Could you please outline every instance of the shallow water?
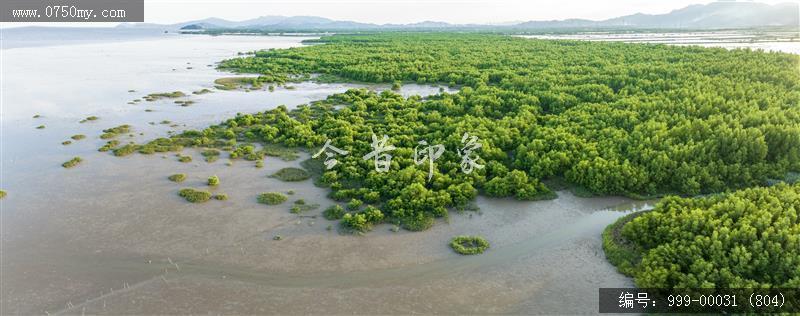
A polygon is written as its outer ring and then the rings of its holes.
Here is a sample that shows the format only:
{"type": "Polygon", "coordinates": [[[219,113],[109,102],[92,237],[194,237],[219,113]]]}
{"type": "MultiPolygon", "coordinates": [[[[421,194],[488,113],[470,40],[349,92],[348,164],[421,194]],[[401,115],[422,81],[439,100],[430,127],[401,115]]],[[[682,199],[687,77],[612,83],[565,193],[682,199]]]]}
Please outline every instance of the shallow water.
{"type": "Polygon", "coordinates": [[[797,32],[782,31],[762,32],[742,30],[744,31],[714,31],[667,33],[625,33],[591,32],[571,34],[530,35],[520,36],[526,38],[579,40],[636,43],[664,44],[669,45],[691,45],[707,47],[720,47],[730,49],[744,48],[759,49],[766,51],[782,52],[800,54],[800,39],[797,32]]]}
{"type": "MultiPolygon", "coordinates": [[[[123,136],[119,139],[141,141],[167,135],[167,131],[208,126],[240,112],[262,111],[283,104],[291,107],[360,85],[302,83],[294,90],[258,91],[222,91],[186,98],[198,102],[183,108],[168,100],[127,105],[131,100],[153,92],[211,90],[213,79],[226,75],[206,66],[245,50],[298,46],[303,38],[227,36],[163,36],[110,43],[3,49],[2,111],[0,117],[0,187],[10,194],[0,202],[2,221],[2,314],[87,313],[109,314],[232,313],[334,314],[339,313],[520,313],[524,314],[595,313],[597,287],[626,287],[632,283],[606,262],[599,242],[602,229],[627,212],[649,206],[614,197],[584,199],[563,191],[557,200],[532,202],[478,198],[479,212],[455,213],[427,232],[391,232],[388,225],[380,225],[364,237],[339,234],[318,214],[333,202],[326,198],[327,190],[313,186],[309,181],[288,184],[266,176],[285,166],[296,166],[308,153],[292,163],[268,157],[263,169],[255,169],[252,162],[238,161],[226,167],[227,158],[207,164],[195,149],[183,152],[194,157],[193,163],[179,163],[173,154],[117,158],[96,150],[106,141],[99,139],[100,130],[122,124],[133,124],[133,137],[123,136]],[[190,205],[175,194],[182,187],[204,187],[206,177],[217,174],[222,182],[214,191],[229,194],[229,200],[190,205]],[[465,257],[453,253],[446,244],[455,234],[483,234],[493,247],[482,255],[465,257]],[[284,205],[266,206],[255,202],[258,192],[295,192],[284,205]],[[301,216],[288,213],[291,201],[299,198],[322,207],[301,216]],[[64,169],[59,165],[75,155],[86,160],[74,169],[64,169]],[[190,176],[182,185],[165,180],[168,175],[181,172],[190,176]],[[88,138],[66,146],[59,144],[74,134],[86,134],[88,138]],[[101,120],[82,124],[77,121],[92,114],[101,120]],[[164,119],[180,125],[157,124],[164,119]]],[[[437,93],[438,87],[407,85],[401,91],[404,95],[437,93]]],[[[370,89],[389,89],[384,84],[370,89]]]]}

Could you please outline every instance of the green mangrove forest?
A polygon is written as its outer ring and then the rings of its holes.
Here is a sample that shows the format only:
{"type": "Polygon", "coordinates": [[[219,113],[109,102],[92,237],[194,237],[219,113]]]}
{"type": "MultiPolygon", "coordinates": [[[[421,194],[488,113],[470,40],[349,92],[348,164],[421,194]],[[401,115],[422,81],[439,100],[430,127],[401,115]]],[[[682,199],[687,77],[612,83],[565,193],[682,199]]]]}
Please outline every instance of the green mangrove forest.
{"type": "Polygon", "coordinates": [[[604,246],[608,259],[622,272],[633,277],[638,287],[649,288],[800,288],[800,189],[800,185],[779,184],[771,187],[751,188],[730,193],[698,198],[667,197],[660,202],[654,210],[643,213],[635,213],[608,227],[604,233],[604,246]]]}
{"type": "MultiPolygon", "coordinates": [[[[459,92],[406,98],[392,91],[376,92],[356,88],[292,110],[282,107],[258,113],[242,114],[202,130],[190,130],[138,146],[141,153],[173,151],[186,147],[227,150],[233,158],[262,159],[267,149],[255,150],[254,143],[270,150],[302,148],[314,154],[327,143],[349,154],[336,155],[336,164],[328,169],[319,157],[304,164],[315,176],[315,183],[330,188],[330,197],[340,202],[359,201],[359,206],[347,211],[337,208],[325,209],[325,218],[341,219],[345,227],[364,232],[377,222],[392,222],[410,230],[428,229],[437,217],[447,217],[448,210],[468,208],[477,195],[532,200],[554,198],[554,190],[565,185],[589,194],[643,196],[719,194],[783,181],[800,167],[800,56],[751,50],[555,40],[535,40],[488,34],[386,33],[382,34],[325,36],[306,47],[266,50],[219,63],[222,70],[258,75],[248,80],[249,85],[280,84],[301,80],[382,83],[413,83],[454,86],[459,92]],[[386,135],[393,149],[382,173],[374,160],[361,158],[372,151],[375,137],[386,135]],[[462,152],[467,136],[474,136],[479,145],[471,172],[466,172],[462,152]],[[425,146],[441,145],[443,149],[434,161],[419,164],[414,154],[424,141],[425,146]]],[[[671,214],[673,223],[658,219],[659,209],[630,222],[621,235],[648,252],[636,266],[653,273],[634,276],[640,284],[664,286],[722,284],[706,274],[695,282],[681,281],[679,275],[693,269],[723,269],[712,255],[696,266],[665,266],[675,252],[657,249],[692,249],[690,245],[674,245],[677,236],[691,235],[710,239],[725,232],[730,223],[704,224],[722,220],[724,212],[737,212],[733,207],[710,211],[721,198],[669,199],[659,207],[665,210],[676,203],[710,204],[671,214]],[[636,239],[659,235],[658,240],[636,239]]],[[[776,229],[797,234],[797,216],[778,206],[762,210],[759,230],[776,229]]],[[[790,203],[788,195],[774,193],[782,187],[733,193],[790,203]]],[[[797,284],[797,268],[774,280],[743,277],[764,284],[797,284]]],[[[763,254],[744,242],[740,248],[717,248],[730,252],[747,250],[756,261],[763,254]]],[[[797,253],[776,251],[776,255],[792,257],[784,261],[769,261],[797,266],[797,253]]],[[[728,269],[723,272],[741,276],[750,272],[728,269]]],[[[775,242],[785,248],[793,244],[785,240],[775,242]]],[[[278,202],[263,195],[258,201],[278,202]]],[[[745,284],[727,277],[729,284],[745,284]]]]}

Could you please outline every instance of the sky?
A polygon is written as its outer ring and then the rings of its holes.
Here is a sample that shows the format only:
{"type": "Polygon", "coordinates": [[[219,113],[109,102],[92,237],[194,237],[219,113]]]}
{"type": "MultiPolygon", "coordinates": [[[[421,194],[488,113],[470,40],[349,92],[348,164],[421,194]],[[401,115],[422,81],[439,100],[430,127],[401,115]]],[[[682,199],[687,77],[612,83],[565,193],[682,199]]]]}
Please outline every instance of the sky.
{"type": "MultiPolygon", "coordinates": [[[[490,24],[508,22],[538,20],[557,20],[573,18],[600,20],[637,13],[661,14],[693,4],[706,4],[714,1],[704,0],[610,0],[606,1],[588,0],[433,0],[271,0],[145,0],[145,22],[167,24],[214,17],[230,20],[242,20],[269,15],[295,16],[296,15],[319,16],[333,19],[382,24],[387,23],[411,23],[429,20],[463,24],[468,23],[490,24]]],[[[112,26],[117,23],[61,23],[60,26],[112,26]]],[[[760,0],[759,2],[774,4],[799,0],[760,0]]],[[[23,26],[32,24],[6,23],[1,26],[23,26]]],[[[52,24],[39,23],[34,25],[54,26],[52,24]]]]}

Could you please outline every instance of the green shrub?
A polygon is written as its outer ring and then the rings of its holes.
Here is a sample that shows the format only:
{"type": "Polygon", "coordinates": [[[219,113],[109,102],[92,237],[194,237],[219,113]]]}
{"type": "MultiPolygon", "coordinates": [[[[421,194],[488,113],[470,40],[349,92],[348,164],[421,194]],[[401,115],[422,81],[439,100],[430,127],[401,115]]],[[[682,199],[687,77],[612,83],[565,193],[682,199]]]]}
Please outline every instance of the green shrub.
{"type": "Polygon", "coordinates": [[[247,77],[225,77],[214,80],[215,88],[222,90],[234,90],[239,88],[246,87],[260,88],[261,84],[257,80],[257,78],[247,77]]]}
{"type": "Polygon", "coordinates": [[[70,160],[66,162],[65,162],[61,165],[65,168],[71,168],[76,166],[82,162],[83,161],[82,158],[78,157],[75,157],[70,160]]]}
{"type": "Polygon", "coordinates": [[[131,128],[131,126],[126,124],[119,126],[103,130],[104,134],[103,134],[99,137],[102,139],[108,139],[116,137],[121,134],[125,134],[130,132],[131,128]]]}
{"type": "Polygon", "coordinates": [[[288,198],[284,195],[279,193],[271,192],[267,192],[269,193],[263,193],[259,195],[258,195],[257,199],[259,203],[270,205],[277,205],[282,203],[286,201],[287,199],[288,198]]]}
{"type": "Polygon", "coordinates": [[[370,205],[365,208],[363,212],[365,215],[368,222],[372,224],[377,224],[383,222],[384,218],[385,218],[383,213],[377,208],[373,206],[370,205]]]}
{"type": "Polygon", "coordinates": [[[184,181],[186,179],[186,175],[181,173],[182,174],[174,174],[169,176],[168,179],[171,181],[179,183],[184,181]]]}
{"type": "Polygon", "coordinates": [[[217,200],[228,200],[228,195],[224,193],[220,193],[213,196],[213,198],[217,200]]]}
{"type": "Polygon", "coordinates": [[[176,104],[180,104],[178,105],[186,106],[185,103],[191,102],[193,101],[185,100],[177,100],[173,102],[176,104]]]}
{"type": "Polygon", "coordinates": [[[205,161],[210,163],[215,161],[219,159],[220,154],[221,154],[219,150],[213,149],[206,149],[201,152],[201,155],[205,157],[205,161]]]}
{"type": "Polygon", "coordinates": [[[161,153],[166,152],[175,152],[179,151],[183,149],[182,141],[177,139],[174,140],[169,138],[158,138],[148,143],[140,146],[139,152],[143,154],[152,154],[157,152],[161,153]]]}
{"type": "Polygon", "coordinates": [[[210,177],[209,177],[207,182],[209,186],[215,186],[219,185],[220,181],[218,177],[215,175],[210,177]]]}
{"type": "Polygon", "coordinates": [[[101,152],[106,152],[113,149],[121,143],[117,140],[112,140],[110,141],[109,141],[104,145],[97,150],[101,152]]]}
{"type": "Polygon", "coordinates": [[[460,254],[465,255],[471,255],[483,253],[487,249],[489,248],[489,243],[483,238],[479,236],[456,236],[450,243],[450,247],[455,251],[460,254]]]}
{"type": "Polygon", "coordinates": [[[69,145],[73,142],[68,140],[66,141],[64,141],[63,140],[62,145],[69,145]]]}
{"type": "Polygon", "coordinates": [[[179,91],[173,91],[175,92],[154,93],[149,94],[143,98],[148,101],[154,101],[163,98],[173,98],[184,97],[185,95],[183,92],[179,91]]]}
{"type": "Polygon", "coordinates": [[[35,128],[37,129],[45,129],[45,125],[40,125],[35,128]]]}
{"type": "Polygon", "coordinates": [[[403,228],[410,231],[423,231],[428,229],[432,227],[435,221],[433,216],[428,214],[422,213],[418,213],[415,215],[401,218],[400,223],[403,228]]]}
{"type": "Polygon", "coordinates": [[[211,193],[207,191],[199,190],[192,188],[184,188],[179,191],[178,195],[184,198],[188,201],[194,203],[200,203],[208,201],[212,197],[211,193]]]}
{"type": "Polygon", "coordinates": [[[277,157],[285,161],[291,161],[295,160],[300,156],[297,154],[297,150],[288,148],[284,146],[275,145],[271,144],[266,144],[262,150],[265,155],[273,157],[277,157]]]}
{"type": "Polygon", "coordinates": [[[366,214],[355,213],[357,214],[350,213],[346,213],[342,218],[341,225],[347,230],[359,232],[365,232],[370,230],[371,228],[366,218],[366,214]]]}
{"type": "Polygon", "coordinates": [[[0,190],[0,199],[5,198],[7,195],[6,191],[0,190]]]}
{"type": "Polygon", "coordinates": [[[372,206],[368,206],[364,211],[357,213],[347,213],[343,215],[341,224],[346,230],[363,233],[371,230],[373,225],[381,223],[385,218],[383,213],[378,209],[372,206]]]}
{"type": "Polygon", "coordinates": [[[283,181],[291,182],[302,181],[310,178],[312,176],[306,170],[297,168],[287,167],[289,168],[283,168],[279,170],[275,173],[270,176],[271,177],[276,178],[283,181]]]}
{"type": "Polygon", "coordinates": [[[71,139],[76,140],[81,140],[86,138],[86,136],[82,134],[78,134],[71,136],[71,139]]]}
{"type": "Polygon", "coordinates": [[[246,160],[253,161],[257,161],[263,159],[265,153],[262,151],[256,151],[254,146],[250,145],[242,145],[244,146],[239,146],[233,149],[230,154],[230,158],[233,159],[242,158],[246,160]]]}
{"type": "Polygon", "coordinates": [[[138,148],[138,146],[134,144],[127,144],[123,146],[113,150],[113,154],[118,157],[127,156],[135,152],[138,148]]]}
{"type": "Polygon", "coordinates": [[[361,200],[356,199],[352,199],[347,203],[346,208],[348,211],[355,212],[359,210],[363,203],[361,200]]]}
{"type": "Polygon", "coordinates": [[[337,220],[341,219],[344,215],[345,214],[345,210],[339,205],[332,205],[323,211],[323,217],[329,220],[337,220]]]}
{"type": "Polygon", "coordinates": [[[178,161],[184,163],[188,163],[192,161],[192,157],[190,156],[179,156],[179,157],[178,161]]]}
{"type": "Polygon", "coordinates": [[[85,123],[91,121],[95,121],[99,119],[99,117],[95,116],[90,116],[80,121],[80,123],[85,123]]]}
{"type": "Polygon", "coordinates": [[[290,208],[290,212],[293,213],[298,214],[300,213],[310,211],[319,208],[320,204],[306,204],[304,200],[301,199],[294,202],[294,205],[290,208]]]}
{"type": "Polygon", "coordinates": [[[262,160],[260,160],[255,163],[255,168],[263,168],[264,164],[262,160]]]}

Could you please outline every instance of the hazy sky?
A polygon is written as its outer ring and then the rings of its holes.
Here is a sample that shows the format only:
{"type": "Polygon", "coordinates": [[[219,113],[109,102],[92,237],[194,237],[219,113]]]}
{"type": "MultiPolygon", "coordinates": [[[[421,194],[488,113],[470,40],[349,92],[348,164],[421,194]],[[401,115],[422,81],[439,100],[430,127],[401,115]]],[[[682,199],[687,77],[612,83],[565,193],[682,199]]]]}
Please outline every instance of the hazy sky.
{"type": "MultiPolygon", "coordinates": [[[[218,0],[145,0],[145,21],[153,23],[173,23],[209,17],[218,17],[231,20],[242,20],[268,15],[309,15],[326,17],[331,19],[378,23],[406,23],[430,20],[457,23],[496,23],[514,21],[543,20],[578,18],[597,20],[637,13],[661,14],[689,5],[714,2],[701,0],[612,0],[608,1],[588,0],[501,0],[497,1],[479,0],[348,0],[344,1],[330,0],[234,0],[230,1],[218,0]]],[[[764,0],[758,2],[773,3],[789,2],[797,0],[764,0]]]]}
{"type": "MultiPolygon", "coordinates": [[[[351,0],[347,1],[325,0],[298,0],[294,1],[278,0],[235,0],[231,1],[209,0],[167,0],[165,1],[146,1],[145,16],[148,21],[157,23],[176,22],[213,16],[234,20],[241,20],[266,15],[308,15],[321,16],[335,19],[377,23],[405,23],[431,20],[455,23],[495,23],[499,22],[579,18],[599,20],[640,12],[653,14],[664,13],[693,4],[714,2],[699,0],[613,0],[609,1],[587,0],[501,0],[497,1],[477,0],[351,0]]],[[[787,0],[768,0],[759,2],[774,3],[787,2],[787,0]]]]}

